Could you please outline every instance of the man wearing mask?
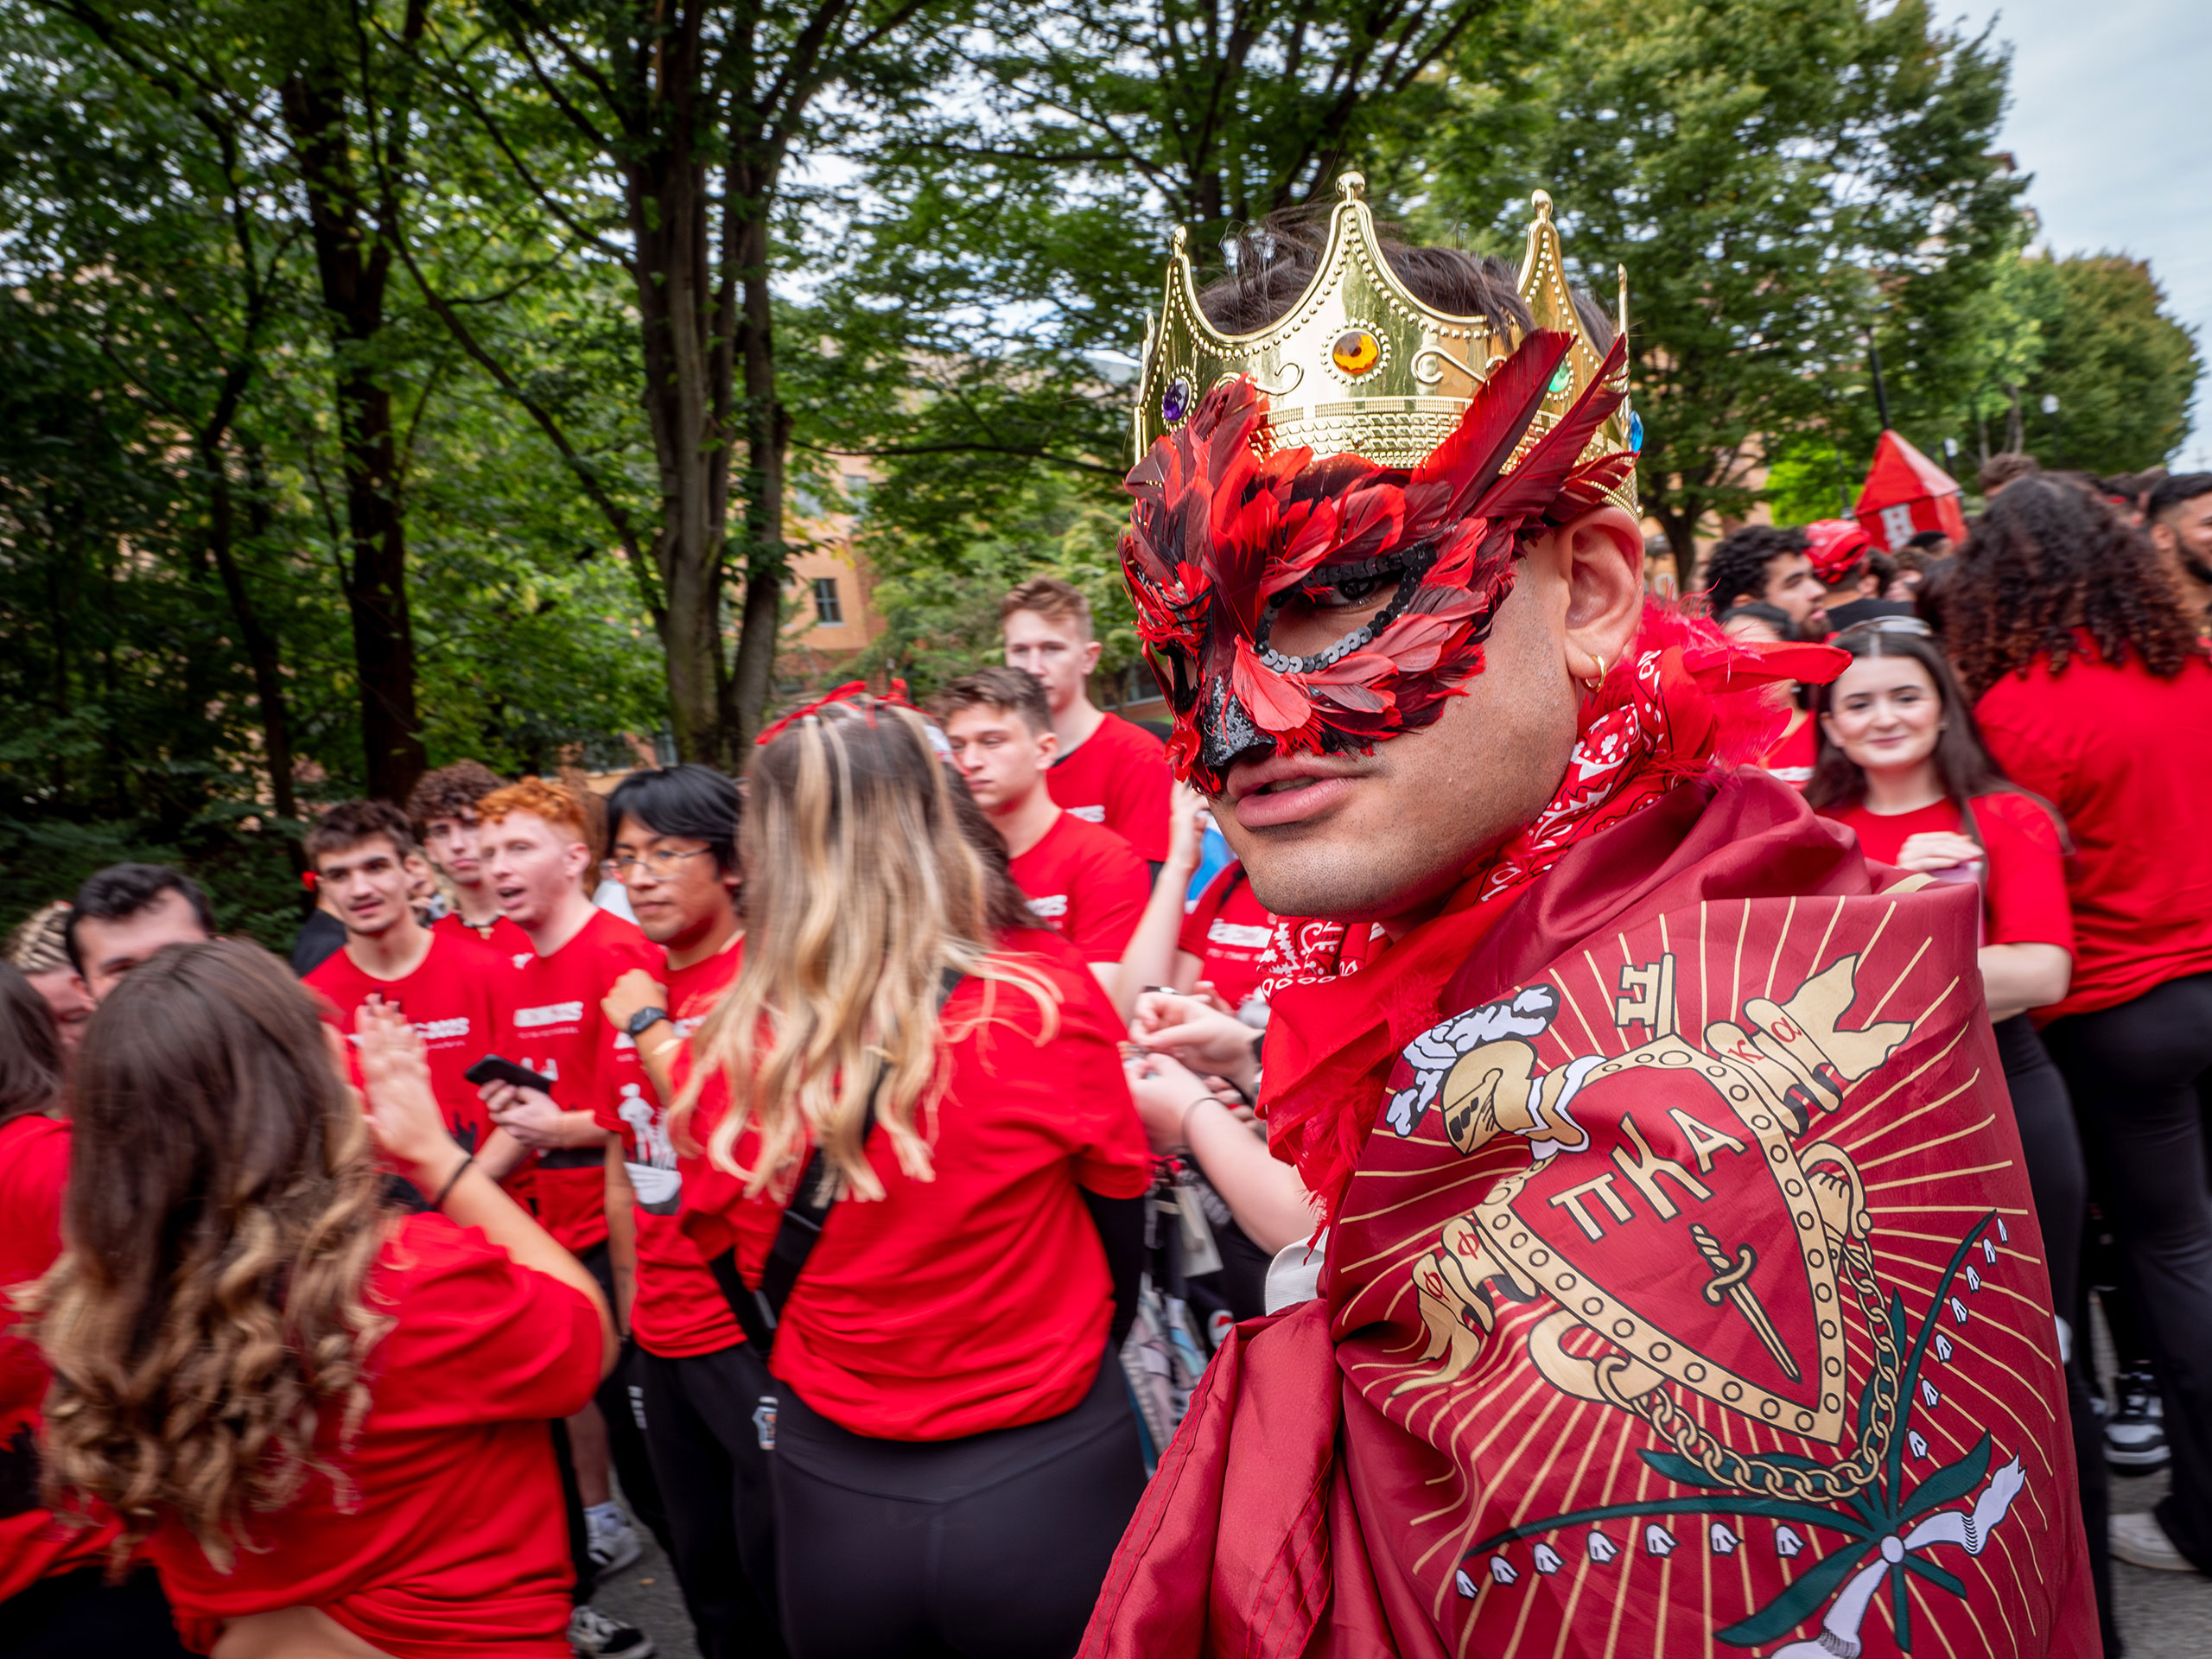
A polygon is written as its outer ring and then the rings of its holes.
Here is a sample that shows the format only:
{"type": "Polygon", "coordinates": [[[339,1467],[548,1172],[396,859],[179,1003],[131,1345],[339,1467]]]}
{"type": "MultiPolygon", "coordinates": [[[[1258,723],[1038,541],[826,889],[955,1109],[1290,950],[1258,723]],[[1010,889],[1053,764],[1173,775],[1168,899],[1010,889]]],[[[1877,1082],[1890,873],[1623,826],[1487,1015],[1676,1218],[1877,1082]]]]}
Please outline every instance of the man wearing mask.
{"type": "Polygon", "coordinates": [[[1213,806],[1270,910],[1382,926],[1387,938],[1356,975],[1279,990],[1262,1063],[1269,1140],[1327,1212],[1317,1285],[1219,1351],[1109,1573],[1083,1651],[1100,1655],[1707,1655],[1716,1643],[1808,1659],[1890,1642],[1889,1619],[1929,1646],[2071,1656],[2095,1643],[2050,1295],[1986,1016],[1974,989],[1975,895],[1873,867],[1776,779],[1738,766],[1777,723],[1771,688],[1837,671],[1825,647],[1741,645],[1645,598],[1621,325],[1565,286],[1548,198],[1539,193],[1522,268],[1382,242],[1349,175],[1325,243],[1287,223],[1202,297],[1179,250],[1140,388],[1134,518],[1122,545],[1145,640],[1178,718],[1171,753],[1213,806]]]}

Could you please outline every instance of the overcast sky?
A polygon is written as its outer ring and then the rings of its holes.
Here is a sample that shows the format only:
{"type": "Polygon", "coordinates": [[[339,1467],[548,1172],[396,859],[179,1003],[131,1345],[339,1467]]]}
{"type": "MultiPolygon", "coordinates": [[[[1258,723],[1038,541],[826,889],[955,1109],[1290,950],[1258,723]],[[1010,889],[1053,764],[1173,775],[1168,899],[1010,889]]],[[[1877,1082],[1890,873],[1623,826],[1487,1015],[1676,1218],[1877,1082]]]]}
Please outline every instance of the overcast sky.
{"type": "MultiPolygon", "coordinates": [[[[2106,0],[2094,8],[2073,0],[1976,0],[1963,15],[1977,28],[1995,17],[1998,35],[2014,47],[2012,99],[2002,140],[2032,180],[2029,194],[2054,252],[2120,251],[2148,260],[2174,316],[2196,331],[2201,351],[2212,346],[2212,6],[2202,0],[2106,0]]],[[[2175,463],[2176,469],[2212,469],[2212,397],[2200,380],[2194,428],[2175,463]]]]}

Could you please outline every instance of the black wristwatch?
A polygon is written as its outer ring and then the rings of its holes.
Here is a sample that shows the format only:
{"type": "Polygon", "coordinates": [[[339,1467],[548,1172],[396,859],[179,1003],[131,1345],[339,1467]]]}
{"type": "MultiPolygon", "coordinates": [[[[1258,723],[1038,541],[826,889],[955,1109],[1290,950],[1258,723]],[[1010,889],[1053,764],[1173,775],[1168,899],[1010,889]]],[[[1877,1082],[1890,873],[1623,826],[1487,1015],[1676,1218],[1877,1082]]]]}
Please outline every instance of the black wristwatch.
{"type": "Polygon", "coordinates": [[[667,1020],[670,1016],[665,1009],[657,1007],[648,1007],[639,1010],[630,1018],[626,1028],[626,1033],[634,1041],[653,1025],[667,1020]]]}

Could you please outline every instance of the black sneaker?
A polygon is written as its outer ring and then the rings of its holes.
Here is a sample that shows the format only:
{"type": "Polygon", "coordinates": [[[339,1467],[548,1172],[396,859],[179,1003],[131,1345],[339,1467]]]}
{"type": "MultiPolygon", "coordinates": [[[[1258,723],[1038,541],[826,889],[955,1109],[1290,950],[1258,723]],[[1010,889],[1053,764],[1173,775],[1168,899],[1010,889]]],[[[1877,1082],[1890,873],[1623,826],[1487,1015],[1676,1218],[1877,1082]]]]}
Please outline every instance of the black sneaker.
{"type": "Polygon", "coordinates": [[[651,1637],[587,1604],[574,1608],[567,1637],[578,1659],[650,1659],[656,1650],[651,1637]]]}
{"type": "Polygon", "coordinates": [[[2145,1371],[2123,1372],[2115,1379],[2120,1407],[2107,1420],[2104,1427],[2105,1456],[2109,1467],[2131,1475],[2146,1475],[2167,1465],[2171,1454],[2163,1425],[2163,1402],[2153,1376],[2145,1371]]]}

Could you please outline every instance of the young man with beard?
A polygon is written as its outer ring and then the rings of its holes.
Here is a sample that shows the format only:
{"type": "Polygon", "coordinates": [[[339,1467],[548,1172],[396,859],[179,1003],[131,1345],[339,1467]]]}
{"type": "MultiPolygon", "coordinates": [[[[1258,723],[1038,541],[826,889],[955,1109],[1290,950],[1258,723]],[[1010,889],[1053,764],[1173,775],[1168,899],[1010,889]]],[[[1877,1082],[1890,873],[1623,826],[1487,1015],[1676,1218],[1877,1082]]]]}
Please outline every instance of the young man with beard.
{"type": "Polygon", "coordinates": [[[322,903],[346,929],[346,944],[303,977],[334,1008],[341,1033],[353,1033],[359,1007],[372,997],[402,1013],[423,1042],[433,1090],[455,1140],[495,1181],[507,1182],[527,1154],[510,1134],[492,1125],[477,1090],[462,1074],[495,1043],[499,1021],[494,991],[512,975],[489,950],[465,934],[441,933],[418,921],[410,894],[425,865],[404,815],[385,802],[354,799],[326,810],[308,836],[304,848],[322,903]]]}
{"type": "MultiPolygon", "coordinates": [[[[587,1266],[614,1300],[605,1200],[607,1134],[598,1119],[644,1083],[633,1043],[618,1043],[598,1011],[601,998],[630,969],[658,969],[662,957],[635,925],[593,906],[587,885],[598,877],[584,804],[564,785],[531,776],[478,801],[483,874],[504,915],[528,939],[528,949],[511,954],[495,1052],[550,1081],[553,1092],[493,1081],[480,1091],[491,1120],[534,1153],[530,1184],[534,1207],[546,1230],[587,1266]]],[[[632,1353],[626,1354],[600,1387],[596,1403],[567,1422],[592,1567],[603,1574],[635,1560],[642,1548],[613,1498],[607,1470],[612,1458],[634,1512],[660,1534],[656,1484],[629,1397],[632,1353]]],[[[581,1605],[576,1616],[601,1653],[643,1656],[651,1644],[601,1639],[601,1615],[581,1605]]]]}
{"type": "MultiPolygon", "coordinates": [[[[1045,691],[1038,680],[1020,669],[991,666],[956,681],[938,698],[937,711],[956,766],[1007,849],[1010,873],[1041,926],[1061,935],[1090,967],[1110,997],[1120,995],[1121,959],[1144,912],[1153,887],[1142,859],[1121,836],[1060,807],[1048,789],[1049,769],[1058,748],[1045,691]]],[[[1166,803],[1160,803],[1161,854],[1166,856],[1166,803]]]]}
{"type": "Polygon", "coordinates": [[[409,796],[407,813],[425,856],[452,888],[455,907],[432,925],[436,931],[472,938],[502,954],[512,955],[529,948],[527,940],[500,912],[497,899],[487,883],[480,852],[480,830],[477,803],[503,785],[505,781],[476,760],[462,760],[424,773],[409,796]]]}
{"type": "Polygon", "coordinates": [[[1170,774],[1160,744],[1149,732],[1091,703],[1086,684],[1101,656],[1088,600],[1072,583],[1039,576],[1012,590],[1001,603],[1005,664],[1033,675],[1044,689],[1057,747],[1045,776],[1051,800],[1076,818],[1112,830],[1155,867],[1166,859],[1170,774]]]}
{"type": "Polygon", "coordinates": [[[2096,1643],[2050,1295],[2021,1159],[1974,971],[1976,894],[1872,866],[1783,784],[1736,764],[1765,738],[1778,681],[1834,677],[1825,647],[1740,645],[1644,598],[1624,351],[1611,320],[1566,289],[1548,198],[1539,194],[1522,273],[1452,251],[1384,245],[1348,175],[1325,243],[1294,220],[1202,300],[1179,247],[1139,391],[1134,519],[1122,545],[1145,641],[1178,716],[1171,753],[1209,796],[1262,902],[1276,912],[1381,924],[1387,938],[1356,975],[1280,989],[1264,1046],[1262,1099],[1275,1155],[1294,1163],[1328,1216],[1318,1295],[1242,1332],[1217,1354],[1116,1556],[1083,1651],[1127,1656],[1706,1656],[1718,1643],[1800,1659],[1917,1643],[1961,1652],[2075,1656],[2096,1643]]]}
{"type": "Polygon", "coordinates": [[[2153,485],[2144,498],[2145,521],[2153,543],[2180,589],[2190,614],[2197,620],[2200,631],[2212,630],[2212,472],[2170,475],[2153,485]]]}
{"type": "Polygon", "coordinates": [[[651,1086],[624,1084],[620,1099],[599,1103],[599,1124],[609,1133],[607,1202],[620,1317],[636,1343],[647,1442],[672,1538],[671,1555],[705,1659],[763,1659],[782,1649],[771,1604],[774,1587],[772,1503],[759,1425],[757,1375],[740,1363],[743,1335],[699,1252],[678,1225],[682,1184],[665,1115],[683,1087],[677,1063],[690,1033],[728,988],[742,955],[737,834],[741,798],[730,778],[702,765],[631,773],[608,797],[612,865],[626,888],[639,927],[666,956],[663,968],[629,969],[601,1001],[616,1042],[632,1042],[651,1086]]]}
{"type": "Polygon", "coordinates": [[[1795,628],[1803,632],[1825,601],[1825,585],[1814,572],[1804,531],[1769,525],[1746,525],[1728,533],[1709,552],[1701,575],[1710,614],[1717,616],[1745,603],[1768,604],[1783,612],[1795,628]]]}

